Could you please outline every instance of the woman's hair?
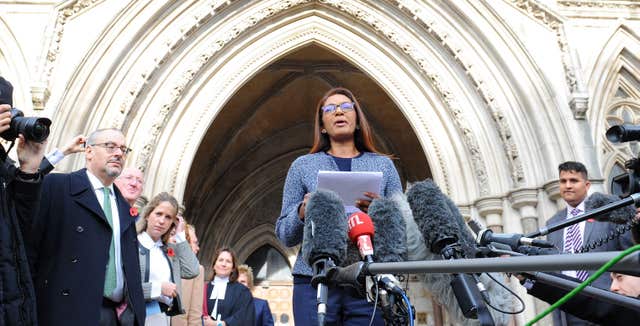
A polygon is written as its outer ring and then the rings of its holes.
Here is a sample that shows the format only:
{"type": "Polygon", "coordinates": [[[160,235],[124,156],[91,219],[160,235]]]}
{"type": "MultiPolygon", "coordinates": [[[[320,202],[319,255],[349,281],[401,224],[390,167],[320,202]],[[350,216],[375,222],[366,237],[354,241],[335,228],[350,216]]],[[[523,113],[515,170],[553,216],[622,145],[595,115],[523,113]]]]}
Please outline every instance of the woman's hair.
{"type": "Polygon", "coordinates": [[[345,88],[338,87],[331,89],[325,93],[318,103],[316,109],[314,131],[314,143],[309,153],[316,153],[322,151],[328,151],[331,145],[330,143],[329,134],[320,132],[323,128],[322,121],[323,112],[322,108],[325,102],[330,96],[338,94],[344,95],[354,103],[355,110],[357,117],[357,127],[354,134],[354,140],[357,150],[361,152],[371,152],[384,155],[375,148],[371,128],[358,101],[351,91],[345,88]]]}
{"type": "Polygon", "coordinates": [[[156,207],[162,203],[167,202],[174,208],[174,212],[172,226],[168,229],[166,233],[162,235],[162,241],[165,245],[171,236],[171,232],[178,222],[177,216],[178,204],[177,200],[173,196],[166,192],[161,192],[153,197],[149,203],[145,207],[142,216],[136,224],[136,229],[138,233],[146,231],[147,227],[147,219],[156,207]]]}
{"type": "Polygon", "coordinates": [[[243,274],[247,275],[248,287],[252,290],[254,286],[253,273],[253,271],[251,267],[245,264],[242,264],[238,266],[238,275],[243,274]]]}
{"type": "Polygon", "coordinates": [[[236,282],[238,277],[237,257],[236,256],[235,252],[229,247],[222,247],[218,249],[217,249],[213,257],[212,265],[211,265],[213,272],[213,274],[211,280],[212,282],[216,275],[214,266],[215,266],[217,260],[222,252],[227,252],[231,255],[233,264],[232,267],[231,273],[229,276],[229,282],[236,282]]]}

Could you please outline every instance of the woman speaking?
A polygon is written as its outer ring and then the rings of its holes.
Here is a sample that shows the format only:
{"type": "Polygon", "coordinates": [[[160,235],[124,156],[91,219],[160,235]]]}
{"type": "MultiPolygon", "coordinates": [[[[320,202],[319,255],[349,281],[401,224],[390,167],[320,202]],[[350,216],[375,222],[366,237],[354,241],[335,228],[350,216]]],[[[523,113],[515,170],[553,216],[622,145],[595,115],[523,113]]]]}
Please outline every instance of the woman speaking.
{"type": "MultiPolygon", "coordinates": [[[[314,132],[314,143],[309,153],[296,159],[289,168],[284,187],[281,214],[276,223],[276,235],[288,248],[302,243],[303,235],[306,203],[310,195],[317,187],[317,176],[319,171],[374,171],[383,173],[383,178],[378,193],[364,192],[365,199],[356,201],[355,206],[366,212],[372,200],[381,196],[387,197],[397,192],[402,192],[399,176],[390,158],[377,150],[374,145],[371,129],[359,103],[350,90],[343,88],[333,88],[323,96],[316,107],[314,132]]],[[[326,324],[368,325],[375,307],[354,290],[342,288],[330,288],[326,316],[326,324]]],[[[317,325],[316,291],[311,285],[312,268],[304,261],[299,251],[292,273],[294,277],[293,300],[294,319],[296,325],[317,325]]],[[[384,325],[381,314],[377,313],[374,319],[374,325],[384,325]]]]}

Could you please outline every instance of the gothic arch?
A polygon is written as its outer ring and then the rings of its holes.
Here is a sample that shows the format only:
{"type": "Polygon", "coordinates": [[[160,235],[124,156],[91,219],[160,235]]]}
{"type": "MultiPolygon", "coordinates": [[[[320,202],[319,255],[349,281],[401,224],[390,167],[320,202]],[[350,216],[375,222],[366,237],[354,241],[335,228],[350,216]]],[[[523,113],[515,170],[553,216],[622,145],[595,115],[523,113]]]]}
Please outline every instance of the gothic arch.
{"type": "MultiPolygon", "coordinates": [[[[398,105],[418,136],[432,169],[434,179],[458,202],[468,203],[481,196],[503,195],[514,186],[523,186],[513,181],[530,172],[525,182],[534,187],[547,180],[544,166],[510,166],[508,155],[516,153],[521,162],[538,161],[529,158],[549,157],[552,150],[539,152],[535,137],[548,131],[541,120],[530,124],[526,119],[539,113],[532,109],[546,97],[543,90],[537,100],[526,100],[527,114],[518,113],[524,88],[533,86],[523,82],[519,91],[506,86],[521,72],[537,81],[539,72],[527,62],[517,62],[519,71],[507,71],[506,65],[496,66],[495,62],[474,60],[468,53],[479,51],[484,59],[493,56],[499,47],[478,46],[446,23],[446,16],[432,22],[396,1],[381,2],[359,1],[300,0],[296,1],[264,1],[249,5],[239,1],[191,2],[173,6],[130,6],[109,26],[68,87],[69,91],[61,102],[59,118],[64,120],[76,111],[89,113],[86,127],[73,124],[54,135],[61,139],[102,126],[123,126],[127,131],[127,138],[136,151],[129,161],[148,171],[153,177],[146,191],[171,190],[178,198],[182,197],[189,168],[202,135],[235,90],[275,59],[310,43],[316,43],[333,50],[357,66],[378,83],[398,105]],[[83,84],[98,64],[108,67],[100,69],[109,73],[99,89],[83,84]],[[416,23],[402,25],[396,14],[417,16],[416,23]],[[118,56],[105,57],[103,52],[107,47],[118,56]],[[83,100],[69,94],[87,94],[83,100]],[[484,65],[490,66],[492,71],[481,70],[484,65]],[[499,82],[499,88],[486,80],[499,82]]],[[[500,19],[482,21],[473,16],[475,32],[500,19]]],[[[425,4],[427,9],[440,12],[433,4],[425,4]]],[[[462,6],[457,10],[468,11],[474,9],[462,6]]],[[[453,16],[452,11],[440,14],[453,16]]]]}
{"type": "MultiPolygon", "coordinates": [[[[608,125],[606,120],[608,115],[612,110],[625,106],[637,109],[640,108],[640,94],[634,85],[640,82],[640,55],[640,37],[630,28],[623,24],[614,30],[597,59],[589,81],[589,90],[592,95],[591,106],[588,116],[597,150],[599,162],[604,174],[608,174],[613,165],[622,155],[627,159],[632,155],[638,155],[627,151],[623,153],[616,153],[620,145],[613,145],[606,139],[605,135],[608,125]],[[626,95],[620,97],[621,93],[626,95]]],[[[635,115],[636,120],[640,115],[635,115]]]]}

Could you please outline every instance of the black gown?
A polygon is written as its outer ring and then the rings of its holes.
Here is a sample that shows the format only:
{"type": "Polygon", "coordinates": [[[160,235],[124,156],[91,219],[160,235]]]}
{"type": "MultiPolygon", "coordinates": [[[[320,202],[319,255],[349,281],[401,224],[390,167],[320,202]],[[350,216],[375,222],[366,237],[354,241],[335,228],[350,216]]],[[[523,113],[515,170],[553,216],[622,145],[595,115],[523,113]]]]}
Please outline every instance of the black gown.
{"type": "MultiPolygon", "coordinates": [[[[255,312],[252,295],[248,288],[241,284],[236,282],[228,282],[225,295],[224,300],[218,299],[217,313],[221,315],[221,320],[226,322],[227,326],[254,326],[255,312]]],[[[210,316],[215,305],[215,299],[209,299],[214,288],[210,281],[206,285],[206,304],[207,314],[210,316]]]]}

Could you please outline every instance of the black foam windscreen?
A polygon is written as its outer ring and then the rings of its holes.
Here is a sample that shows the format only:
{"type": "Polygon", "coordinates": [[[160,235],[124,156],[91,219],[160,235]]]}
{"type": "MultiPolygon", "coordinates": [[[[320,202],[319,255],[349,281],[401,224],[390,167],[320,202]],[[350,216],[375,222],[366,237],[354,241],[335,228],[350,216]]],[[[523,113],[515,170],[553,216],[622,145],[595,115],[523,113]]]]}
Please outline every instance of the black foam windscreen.
{"type": "Polygon", "coordinates": [[[434,253],[440,254],[438,246],[439,242],[445,241],[449,238],[456,241],[460,240],[461,228],[449,206],[448,199],[441,191],[437,185],[431,180],[427,180],[415,183],[411,187],[407,192],[407,199],[415,220],[424,238],[426,246],[434,253]]]}
{"type": "Polygon", "coordinates": [[[305,209],[305,222],[302,246],[302,255],[306,262],[311,265],[319,259],[326,258],[331,258],[337,266],[346,254],[348,226],[347,228],[347,219],[342,201],[338,195],[331,191],[321,189],[311,194],[305,209]]]}
{"type": "MultiPolygon", "coordinates": [[[[619,208],[605,214],[593,218],[599,221],[606,221],[618,224],[623,224],[629,222],[635,217],[636,209],[632,203],[630,205],[619,208]]],[[[600,207],[616,202],[620,200],[619,196],[605,194],[597,192],[590,195],[585,202],[585,208],[587,212],[600,207]]]]}
{"type": "Polygon", "coordinates": [[[375,262],[394,262],[405,261],[407,258],[407,246],[406,223],[396,203],[390,199],[382,198],[377,198],[372,201],[368,209],[368,213],[372,220],[376,231],[373,238],[375,262]]]}

